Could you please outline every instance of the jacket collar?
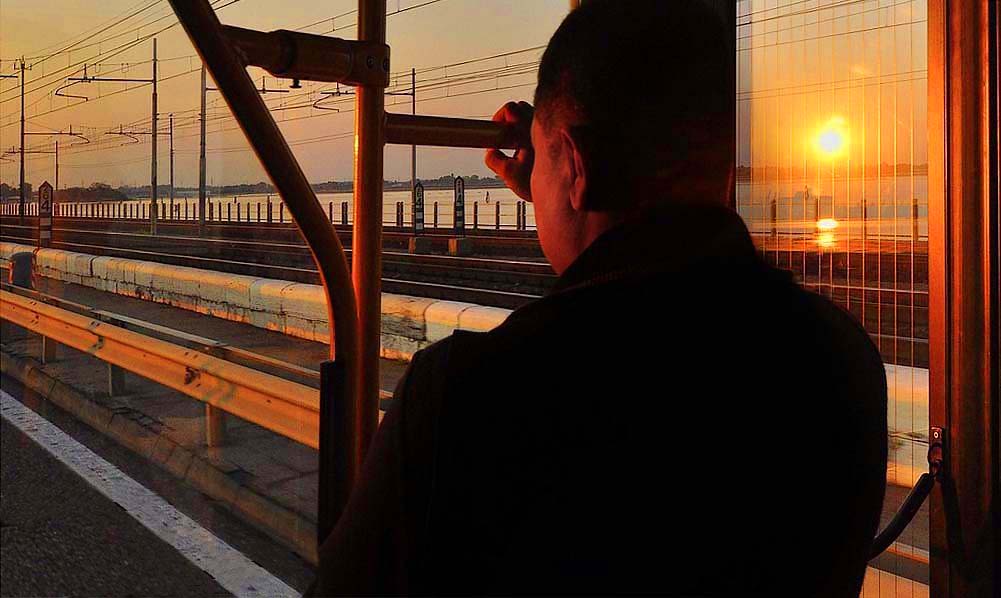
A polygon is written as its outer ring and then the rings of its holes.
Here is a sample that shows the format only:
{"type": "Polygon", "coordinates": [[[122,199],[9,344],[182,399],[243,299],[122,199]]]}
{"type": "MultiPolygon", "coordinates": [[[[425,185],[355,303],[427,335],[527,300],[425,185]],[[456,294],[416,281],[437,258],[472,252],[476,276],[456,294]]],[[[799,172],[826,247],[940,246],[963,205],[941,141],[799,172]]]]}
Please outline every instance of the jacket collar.
{"type": "Polygon", "coordinates": [[[682,270],[691,264],[703,261],[722,262],[747,262],[756,260],[755,248],[744,223],[734,211],[715,204],[667,201],[600,235],[561,275],[549,295],[555,295],[574,289],[622,279],[682,270]]]}

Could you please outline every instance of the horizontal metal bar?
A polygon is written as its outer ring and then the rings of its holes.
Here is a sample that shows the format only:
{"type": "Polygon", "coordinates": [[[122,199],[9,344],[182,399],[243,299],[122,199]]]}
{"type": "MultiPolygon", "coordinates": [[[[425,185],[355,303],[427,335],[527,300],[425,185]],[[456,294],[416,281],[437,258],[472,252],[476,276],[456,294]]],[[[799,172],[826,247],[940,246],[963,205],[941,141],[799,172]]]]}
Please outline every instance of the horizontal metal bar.
{"type": "Polygon", "coordinates": [[[391,113],[386,113],[386,143],[395,144],[452,147],[514,149],[530,146],[530,139],[523,133],[513,127],[492,121],[391,113]]]}
{"type": "Polygon", "coordinates": [[[147,83],[154,83],[153,79],[122,78],[89,77],[71,77],[66,79],[67,81],[82,82],[124,82],[147,83]]]}
{"type": "Polygon", "coordinates": [[[355,85],[367,84],[385,87],[389,85],[389,47],[384,44],[365,42],[286,30],[263,32],[232,26],[223,25],[221,29],[245,65],[263,68],[275,76],[312,81],[339,82],[355,85]]]}
{"type": "Polygon", "coordinates": [[[191,348],[214,348],[225,344],[215,340],[184,332],[150,322],[148,322],[113,312],[98,309],[94,309],[90,312],[100,320],[142,334],[191,348]]]}
{"type": "Polygon", "coordinates": [[[6,291],[0,291],[0,318],[163,385],[311,447],[318,448],[319,393],[316,389],[267,374],[177,345],[143,335],[6,291]]]}

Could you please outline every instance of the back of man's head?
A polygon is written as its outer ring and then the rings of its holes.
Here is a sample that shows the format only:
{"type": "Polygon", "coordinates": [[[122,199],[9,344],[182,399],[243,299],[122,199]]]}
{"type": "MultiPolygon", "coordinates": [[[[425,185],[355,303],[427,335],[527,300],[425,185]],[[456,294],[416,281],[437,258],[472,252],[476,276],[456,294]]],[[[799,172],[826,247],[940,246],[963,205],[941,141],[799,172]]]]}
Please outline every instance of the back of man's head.
{"type": "Polygon", "coordinates": [[[545,127],[559,121],[576,129],[582,138],[594,195],[609,209],[617,209],[665,195],[690,195],[682,199],[720,199],[725,192],[732,157],[734,68],[733,31],[727,31],[720,16],[700,0],[587,0],[564,20],[550,41],[541,61],[535,100],[537,117],[545,127]]]}

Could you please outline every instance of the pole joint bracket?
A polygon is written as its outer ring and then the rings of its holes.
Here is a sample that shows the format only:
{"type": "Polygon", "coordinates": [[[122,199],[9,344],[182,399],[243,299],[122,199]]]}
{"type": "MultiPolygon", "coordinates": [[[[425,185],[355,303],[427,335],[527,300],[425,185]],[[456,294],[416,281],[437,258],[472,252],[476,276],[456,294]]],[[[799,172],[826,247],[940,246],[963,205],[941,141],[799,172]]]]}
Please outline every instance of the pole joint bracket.
{"type": "Polygon", "coordinates": [[[287,30],[264,32],[232,26],[222,25],[222,31],[245,66],[256,66],[264,69],[275,76],[290,79],[388,87],[390,70],[390,50],[388,44],[351,40],[287,30]]]}

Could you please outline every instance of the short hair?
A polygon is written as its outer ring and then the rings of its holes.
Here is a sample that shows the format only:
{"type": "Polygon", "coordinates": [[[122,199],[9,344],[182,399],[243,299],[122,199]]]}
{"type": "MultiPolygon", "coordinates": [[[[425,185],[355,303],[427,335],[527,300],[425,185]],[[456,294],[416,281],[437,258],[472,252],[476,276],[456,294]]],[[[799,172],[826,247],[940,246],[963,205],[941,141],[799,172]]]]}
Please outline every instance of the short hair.
{"type": "Polygon", "coordinates": [[[734,31],[728,31],[721,17],[702,0],[588,0],[567,16],[552,37],[541,59],[535,96],[536,114],[544,127],[556,119],[579,126],[586,141],[584,152],[601,193],[610,194],[624,181],[658,179],[670,186],[691,179],[717,176],[727,179],[727,166],[733,159],[735,66],[734,31]]]}

